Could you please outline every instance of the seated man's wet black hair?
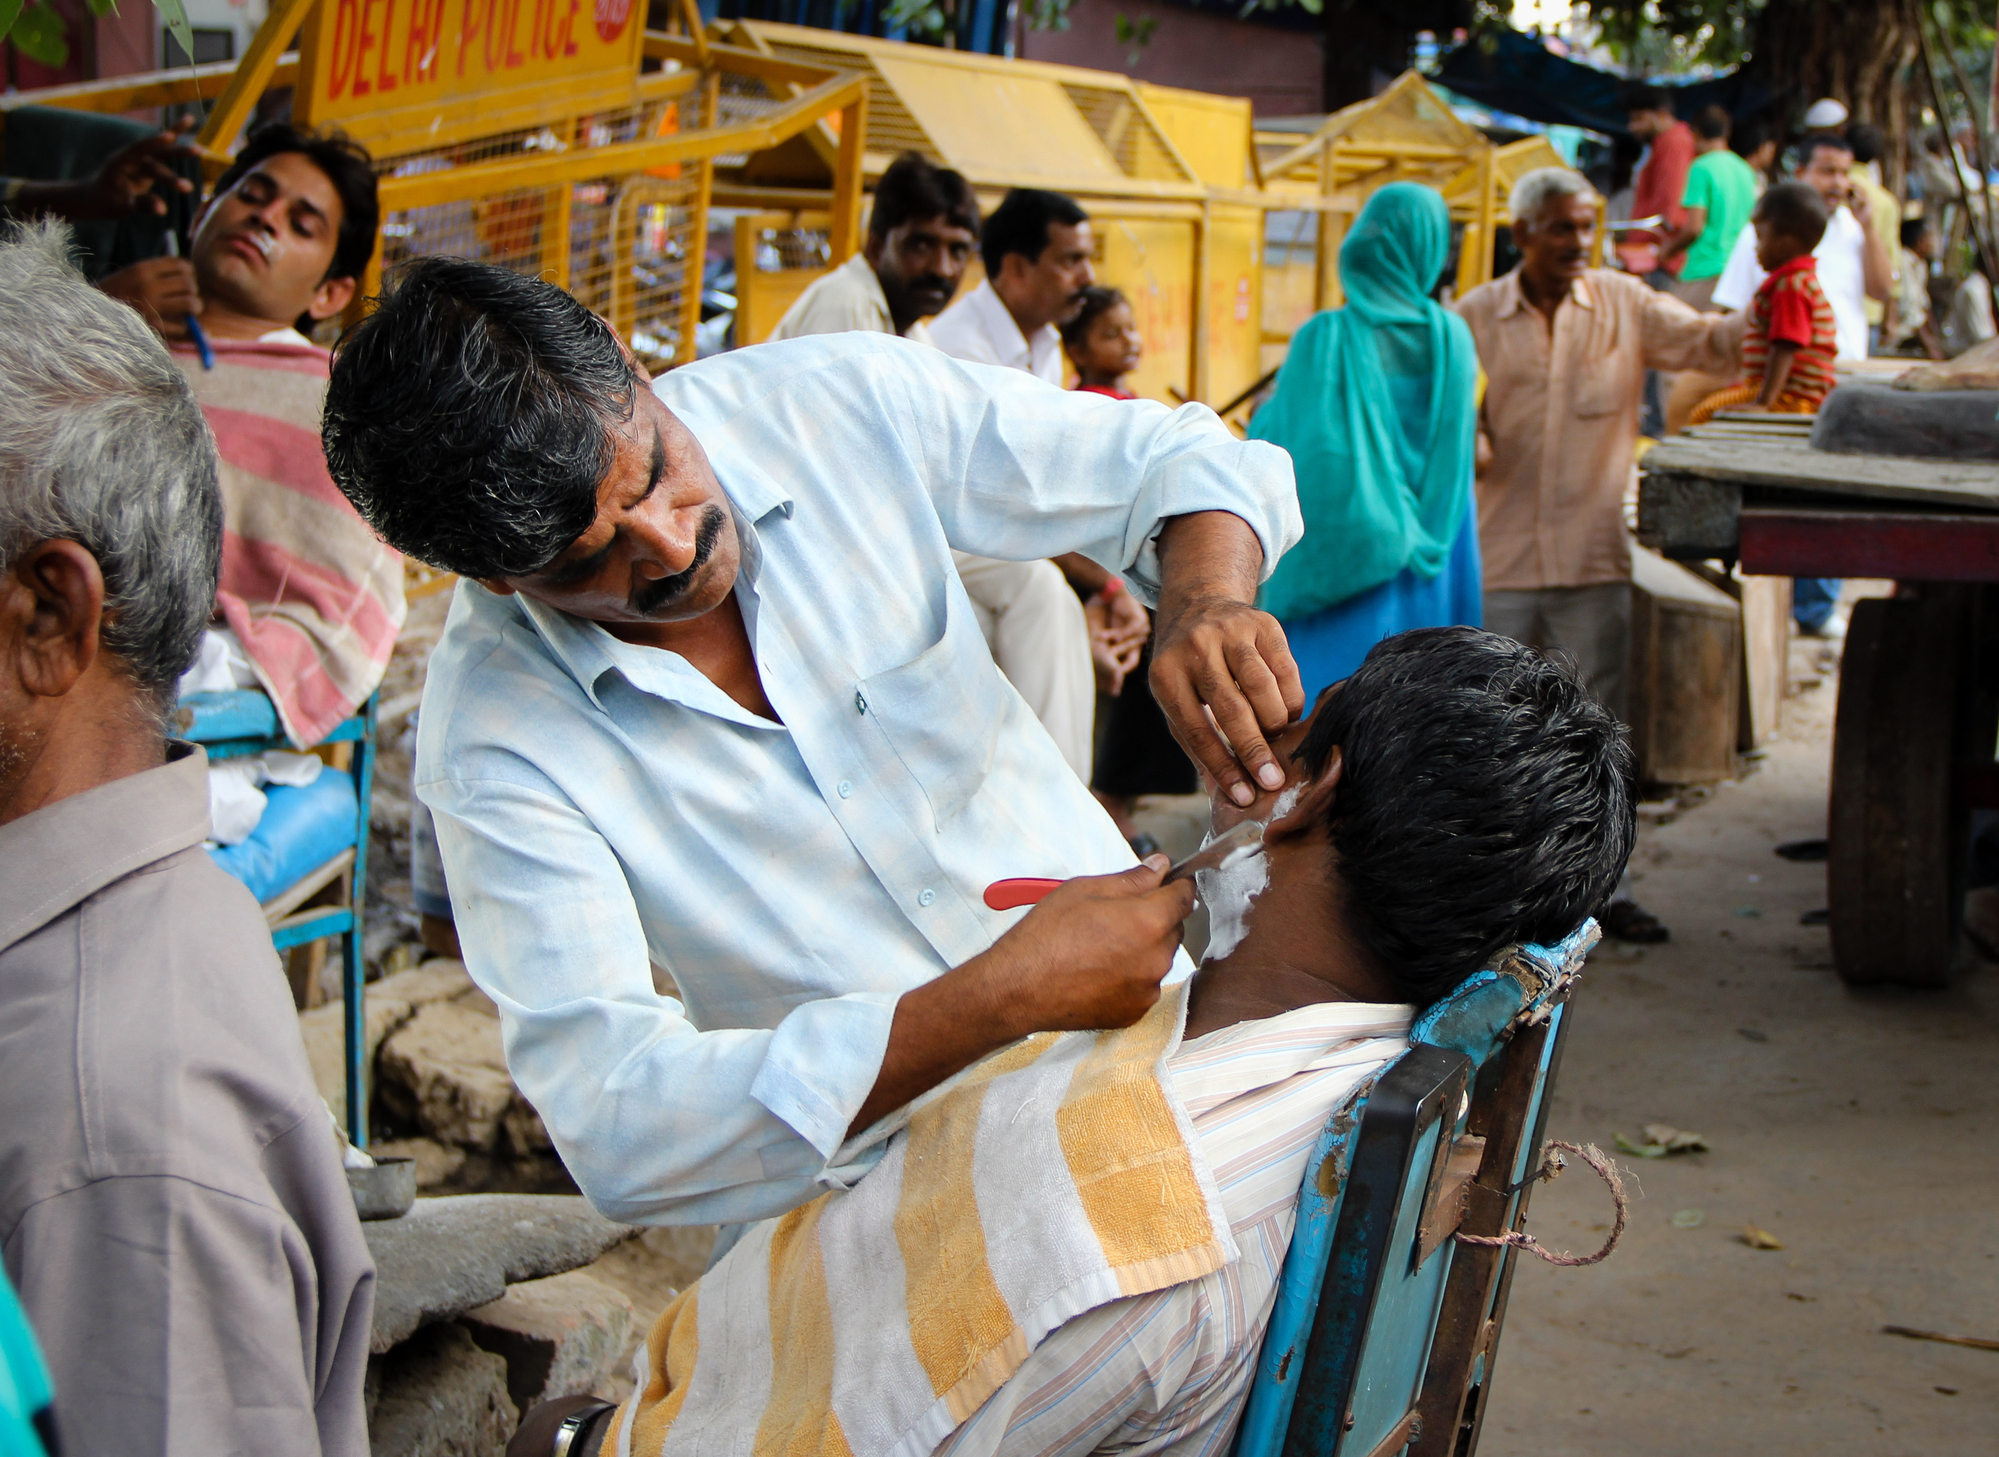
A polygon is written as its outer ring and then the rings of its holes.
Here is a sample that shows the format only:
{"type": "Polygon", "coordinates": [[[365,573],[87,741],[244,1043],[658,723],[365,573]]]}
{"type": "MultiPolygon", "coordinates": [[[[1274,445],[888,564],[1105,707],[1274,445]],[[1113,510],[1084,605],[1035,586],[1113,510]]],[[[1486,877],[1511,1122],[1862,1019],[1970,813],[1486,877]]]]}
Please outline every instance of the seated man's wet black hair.
{"type": "Polygon", "coordinates": [[[331,476],[362,516],[395,548],[424,563],[474,578],[524,576],[544,568],[589,528],[597,512],[597,492],[614,459],[613,430],[631,417],[641,380],[605,322],[555,285],[482,263],[430,257],[413,264],[372,314],[346,335],[338,347],[325,400],[322,433],[331,476]]]}
{"type": "Polygon", "coordinates": [[[1588,693],[1574,668],[1509,639],[1463,626],[1408,631],[1380,643],[1317,711],[1296,756],[1316,780],[1337,746],[1344,764],[1330,814],[1330,832],[1350,923],[1369,955],[1408,1000],[1422,1006],[1442,997],[1509,944],[1558,942],[1609,899],[1635,842],[1634,761],[1624,728],[1588,693]]]}

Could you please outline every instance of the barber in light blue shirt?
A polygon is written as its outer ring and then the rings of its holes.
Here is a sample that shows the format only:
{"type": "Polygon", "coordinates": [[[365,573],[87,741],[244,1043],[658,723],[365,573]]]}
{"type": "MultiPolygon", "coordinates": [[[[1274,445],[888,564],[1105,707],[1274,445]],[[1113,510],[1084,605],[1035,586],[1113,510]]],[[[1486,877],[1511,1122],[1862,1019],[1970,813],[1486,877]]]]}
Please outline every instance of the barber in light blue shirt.
{"type": "Polygon", "coordinates": [[[597,317],[555,287],[481,264],[423,261],[341,347],[325,404],[326,453],[339,486],[391,544],[464,580],[429,669],[417,754],[418,793],[434,813],[468,969],[501,1010],[510,1067],[585,1193],[609,1217],[638,1223],[734,1223],[777,1215],[864,1168],[848,1141],[989,1051],[1038,1030],[1129,1025],[1174,971],[1190,886],[1162,886],[1163,858],[1135,867],[1124,840],[994,665],[951,563],[951,548],[1022,561],[1082,550],[1160,610],[1152,684],[1183,742],[1239,803],[1283,777],[1265,740],[1304,708],[1297,672],[1275,621],[1251,608],[1259,580],[1302,531],[1287,456],[1235,439],[1206,408],[1114,402],[877,334],[839,334],[758,346],[678,369],[651,385],[597,317]],[[1019,875],[1080,877],[1025,914],[985,908],[987,883],[1019,875]]]}

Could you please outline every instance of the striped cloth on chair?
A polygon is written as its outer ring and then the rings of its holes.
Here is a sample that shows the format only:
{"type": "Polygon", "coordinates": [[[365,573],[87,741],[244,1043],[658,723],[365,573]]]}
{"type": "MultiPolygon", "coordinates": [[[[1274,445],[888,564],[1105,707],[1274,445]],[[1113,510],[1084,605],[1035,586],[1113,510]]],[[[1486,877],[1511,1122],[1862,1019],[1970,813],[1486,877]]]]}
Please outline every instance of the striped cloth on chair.
{"type": "Polygon", "coordinates": [[[637,1362],[639,1388],[618,1412],[616,1451],[622,1457],[691,1453],[843,1457],[924,1457],[1008,1379],[1050,1331],[1093,1307],[1201,1278],[1238,1258],[1221,1198],[1164,1068],[1184,1018],[1185,987],[1170,988],[1147,1018],[1122,1032],[1042,1034],[1001,1050],[917,1104],[878,1166],[850,1190],[832,1193],[754,1229],[659,1317],[637,1362]]]}
{"type": "Polygon", "coordinates": [[[214,341],[215,368],[205,370],[191,347],[172,348],[216,439],[225,516],[223,554],[216,609],[243,645],[294,746],[317,744],[373,692],[382,678],[405,614],[401,557],[366,525],[331,480],[319,434],[330,355],[305,343],[214,341]]]}

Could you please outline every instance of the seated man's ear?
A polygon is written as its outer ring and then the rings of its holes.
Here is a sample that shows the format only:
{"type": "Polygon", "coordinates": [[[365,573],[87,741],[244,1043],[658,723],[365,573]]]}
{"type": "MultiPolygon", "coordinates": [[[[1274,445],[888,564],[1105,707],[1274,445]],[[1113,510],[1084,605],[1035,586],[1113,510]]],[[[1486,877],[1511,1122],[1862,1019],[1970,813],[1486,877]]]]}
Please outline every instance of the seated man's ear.
{"type": "Polygon", "coordinates": [[[358,279],[351,277],[329,278],[321,281],[305,311],[314,321],[322,321],[343,312],[358,291],[358,279]]]}
{"type": "Polygon", "coordinates": [[[33,696],[56,698],[67,694],[91,667],[99,650],[105,594],[102,572],[95,557],[82,545],[64,538],[38,542],[19,554],[0,586],[0,623],[12,661],[9,665],[21,688],[33,696]]]}
{"type": "Polygon", "coordinates": [[[1343,753],[1337,745],[1330,750],[1325,768],[1317,777],[1299,783],[1299,796],[1289,809],[1269,822],[1264,836],[1266,844],[1311,834],[1326,821],[1336,801],[1338,788],[1343,772],[1343,753]]]}

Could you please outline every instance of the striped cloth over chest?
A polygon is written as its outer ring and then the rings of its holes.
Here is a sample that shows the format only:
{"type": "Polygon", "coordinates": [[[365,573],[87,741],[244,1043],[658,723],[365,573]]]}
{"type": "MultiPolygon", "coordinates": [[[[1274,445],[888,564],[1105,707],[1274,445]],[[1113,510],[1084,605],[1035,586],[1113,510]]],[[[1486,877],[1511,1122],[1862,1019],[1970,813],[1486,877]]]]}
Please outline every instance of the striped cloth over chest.
{"type": "Polygon", "coordinates": [[[1328,1003],[1224,1030],[1178,1047],[1183,986],[1133,1030],[1098,1034],[1046,1034],[1002,1051],[920,1105],[879,1164],[853,1187],[757,1227],[655,1323],[607,1454],[850,1454],[973,1457],[1133,1448],[1212,1454],[1224,1441],[1240,1406],[1288,1242],[1305,1157],[1330,1110],[1405,1046],[1411,1008],[1328,1003]]]}

